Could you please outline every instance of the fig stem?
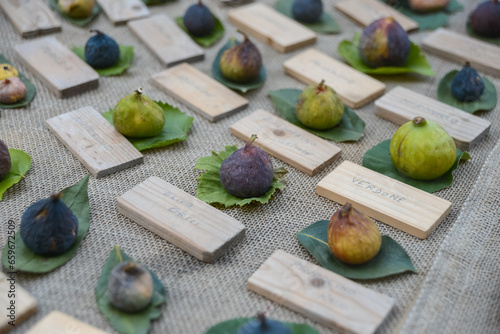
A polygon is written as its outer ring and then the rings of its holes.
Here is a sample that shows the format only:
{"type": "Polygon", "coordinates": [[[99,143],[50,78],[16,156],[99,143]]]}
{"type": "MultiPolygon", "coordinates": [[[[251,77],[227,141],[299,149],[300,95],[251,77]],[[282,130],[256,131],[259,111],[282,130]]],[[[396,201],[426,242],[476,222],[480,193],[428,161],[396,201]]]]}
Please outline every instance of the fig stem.
{"type": "Polygon", "coordinates": [[[418,116],[416,117],[412,120],[414,124],[415,125],[419,126],[420,125],[425,125],[426,123],[426,122],[425,118],[418,116]]]}
{"type": "Polygon", "coordinates": [[[237,29],[237,33],[238,32],[244,36],[244,41],[242,42],[248,41],[248,37],[247,34],[240,29],[237,29]]]}
{"type": "Polygon", "coordinates": [[[254,141],[258,138],[256,134],[252,134],[252,135],[246,143],[244,149],[244,151],[247,151],[249,150],[254,146],[252,145],[254,141]]]}
{"type": "Polygon", "coordinates": [[[351,210],[351,206],[352,207],[350,203],[346,203],[340,210],[340,214],[341,216],[345,216],[348,215],[351,210]]]}
{"type": "Polygon", "coordinates": [[[100,30],[96,29],[90,29],[91,34],[92,33],[95,33],[99,35],[102,35],[103,34],[100,30]]]}
{"type": "Polygon", "coordinates": [[[203,6],[202,1],[200,0],[198,0],[198,6],[201,6],[199,7],[203,6]]]}
{"type": "Polygon", "coordinates": [[[263,312],[259,312],[258,314],[257,312],[257,318],[260,323],[260,327],[263,328],[267,327],[266,326],[266,318],[264,313],[263,312]]]}
{"type": "Polygon", "coordinates": [[[51,200],[53,201],[58,200],[62,197],[62,193],[60,192],[53,192],[50,197],[51,200]]]}
{"type": "Polygon", "coordinates": [[[143,94],[143,92],[142,87],[140,87],[136,90],[134,91],[139,95],[143,94]]]}
{"type": "Polygon", "coordinates": [[[115,249],[117,254],[117,256],[121,264],[123,261],[123,259],[120,251],[120,247],[115,245],[115,249]]]}
{"type": "Polygon", "coordinates": [[[466,61],[464,67],[470,67],[471,65],[469,61],[466,61]]]}

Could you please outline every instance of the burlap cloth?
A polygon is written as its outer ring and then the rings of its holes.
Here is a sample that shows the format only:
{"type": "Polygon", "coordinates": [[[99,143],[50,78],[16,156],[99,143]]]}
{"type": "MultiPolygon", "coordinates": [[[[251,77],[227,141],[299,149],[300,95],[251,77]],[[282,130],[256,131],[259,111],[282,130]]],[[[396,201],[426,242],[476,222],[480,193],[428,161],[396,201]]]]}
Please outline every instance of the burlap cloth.
{"type": "MultiPolygon", "coordinates": [[[[224,212],[242,222],[247,228],[245,239],[214,264],[203,263],[142,227],[118,214],[116,198],[150,176],[158,176],[192,195],[196,193],[198,171],[193,168],[198,158],[231,144],[241,146],[244,142],[230,134],[229,125],[261,108],[277,114],[266,92],[283,88],[304,88],[303,84],[285,74],[281,64],[304,49],[282,55],[265,44],[257,42],[265,61],[268,77],[263,87],[245,94],[250,103],[248,108],[216,123],[211,123],[153,86],[149,76],[165,68],[125,26],[114,27],[103,13],[89,25],[113,36],[119,43],[136,47],[133,65],[122,77],[100,77],[98,89],[65,99],[56,98],[42,82],[32,74],[16,56],[14,46],[25,42],[2,13],[0,17],[0,52],[33,81],[37,88],[36,98],[27,108],[3,110],[0,120],[0,136],[10,147],[25,150],[32,158],[32,169],[21,182],[6,192],[0,206],[0,246],[6,243],[7,220],[12,219],[18,224],[24,211],[30,204],[80,180],[88,172],[47,128],[44,122],[49,118],[88,105],[101,112],[111,109],[122,96],[141,86],[151,98],[168,102],[196,119],[186,141],[164,148],[146,151],[143,164],[97,180],[91,176],[89,186],[91,221],[90,231],[74,258],[62,267],[43,275],[18,274],[18,280],[39,302],[39,311],[11,333],[24,333],[51,310],[60,310],[110,333],[114,332],[103,315],[98,311],[94,296],[94,289],[102,267],[113,246],[120,245],[125,252],[154,271],[168,289],[168,302],[162,308],[162,318],[153,322],[151,333],[202,333],[212,325],[230,318],[253,315],[258,311],[268,311],[268,315],[281,320],[311,324],[322,333],[338,333],[246,289],[246,280],[278,248],[304,259],[310,258],[307,252],[298,242],[294,234],[317,220],[329,218],[339,205],[315,194],[315,185],[345,159],[361,164],[363,154],[374,145],[392,136],[398,126],[375,116],[375,105],[371,103],[356,112],[367,123],[364,137],[356,143],[339,143],[343,156],[313,178],[273,158],[273,164],[288,168],[287,187],[268,204],[228,209],[224,212]]],[[[381,232],[397,240],[409,253],[418,272],[369,281],[358,281],[365,286],[394,298],[395,306],[378,331],[382,333],[498,333],[500,329],[500,254],[499,195],[500,183],[499,106],[492,111],[478,114],[492,123],[488,136],[469,151],[473,159],[456,169],[453,185],[434,194],[453,202],[452,212],[427,239],[421,240],[382,223],[378,223],[381,232]]],[[[438,81],[449,71],[460,66],[428,54],[428,58],[437,75],[432,78],[410,75],[379,77],[390,90],[398,84],[435,99],[438,81]]],[[[325,8],[342,27],[342,34],[320,35],[314,47],[338,59],[336,48],[341,40],[350,38],[362,29],[333,8],[333,0],[324,0],[325,8]]],[[[227,23],[226,10],[213,1],[206,1],[215,14],[224,21],[227,30],[223,40],[206,50],[206,59],[193,65],[210,76],[214,55],[230,36],[236,36],[235,28],[227,23]]],[[[63,32],[52,34],[68,47],[84,45],[89,36],[88,28],[78,28],[63,20],[63,32]]],[[[152,14],[165,13],[172,18],[182,14],[193,1],[183,0],[150,8],[152,14]]],[[[467,14],[481,1],[462,1],[466,10],[450,17],[449,26],[464,34],[467,14]]],[[[418,44],[428,32],[411,33],[411,39],[418,44]]],[[[485,73],[499,90],[500,77],[485,73]]],[[[6,321],[1,310],[0,321],[6,321]]]]}

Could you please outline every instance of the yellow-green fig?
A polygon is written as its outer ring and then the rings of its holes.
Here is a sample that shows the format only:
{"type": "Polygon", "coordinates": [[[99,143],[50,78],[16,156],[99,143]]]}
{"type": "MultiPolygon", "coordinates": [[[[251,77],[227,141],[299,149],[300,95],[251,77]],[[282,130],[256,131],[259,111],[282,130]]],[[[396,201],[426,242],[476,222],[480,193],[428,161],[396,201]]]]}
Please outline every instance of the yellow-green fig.
{"type": "Polygon", "coordinates": [[[17,69],[15,68],[11,65],[6,63],[2,63],[1,65],[0,63],[0,80],[3,80],[12,77],[19,77],[17,69]]]}
{"type": "Polygon", "coordinates": [[[89,17],[92,12],[93,8],[95,4],[95,0],[58,0],[59,7],[62,13],[69,16],[69,17],[77,19],[81,19],[89,17]]]}
{"type": "Polygon", "coordinates": [[[143,93],[142,88],[140,88],[133,93],[127,95],[120,100],[114,109],[113,116],[113,122],[116,129],[125,136],[141,138],[156,136],[161,132],[165,124],[165,118],[162,108],[143,93]]]}
{"type": "Polygon", "coordinates": [[[259,76],[262,66],[262,57],[256,46],[249,40],[247,35],[241,31],[239,31],[244,37],[244,41],[241,43],[225,50],[220,59],[220,69],[224,77],[229,80],[239,83],[243,83],[251,81],[259,76]]]}
{"type": "Polygon", "coordinates": [[[390,154],[392,162],[396,169],[402,174],[409,177],[420,180],[433,180],[443,175],[452,167],[456,160],[456,146],[451,136],[438,124],[432,121],[426,120],[422,117],[415,117],[413,120],[402,125],[395,133],[392,138],[390,145],[390,154]]]}

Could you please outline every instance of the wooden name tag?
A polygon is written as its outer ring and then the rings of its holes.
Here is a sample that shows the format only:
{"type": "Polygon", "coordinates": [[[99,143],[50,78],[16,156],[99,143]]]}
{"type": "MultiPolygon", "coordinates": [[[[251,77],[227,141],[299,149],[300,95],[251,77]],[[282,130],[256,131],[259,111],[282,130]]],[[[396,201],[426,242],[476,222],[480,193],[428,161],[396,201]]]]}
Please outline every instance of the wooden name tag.
{"type": "Polygon", "coordinates": [[[107,334],[106,332],[85,323],[77,319],[63,313],[59,311],[52,311],[27,332],[27,334],[47,334],[52,333],[54,334],[58,333],[85,334],[107,334]]]}
{"type": "Polygon", "coordinates": [[[467,150],[474,145],[484,136],[488,133],[491,123],[486,120],[428,97],[422,95],[411,90],[398,86],[376,101],[377,110],[376,114],[380,117],[401,125],[411,120],[416,116],[420,116],[437,123],[443,127],[450,135],[454,139],[456,146],[462,150],[467,150]]]}
{"type": "Polygon", "coordinates": [[[439,28],[425,38],[422,43],[422,48],[426,51],[447,59],[458,62],[462,65],[468,60],[473,67],[478,70],[496,75],[500,75],[500,47],[491,44],[447,29],[439,28]]]}
{"type": "Polygon", "coordinates": [[[250,138],[252,134],[257,134],[258,138],[254,144],[259,147],[271,155],[307,174],[313,176],[330,164],[340,155],[341,149],[335,145],[328,142],[294,125],[283,119],[263,110],[258,110],[237,122],[230,127],[231,133],[240,138],[246,141],[250,138]]]}
{"type": "Polygon", "coordinates": [[[329,327],[339,328],[353,333],[366,334],[374,333],[393,307],[394,303],[393,299],[385,295],[378,293],[333,272],[291,255],[281,250],[277,250],[248,280],[248,289],[260,294],[274,301],[329,327]]]}
{"type": "Polygon", "coordinates": [[[318,194],[341,204],[350,203],[357,209],[374,218],[419,238],[424,239],[429,235],[450,212],[452,204],[448,201],[356,164],[349,161],[345,161],[317,184],[316,190],[318,194]]]}
{"type": "Polygon", "coordinates": [[[351,108],[359,108],[380,96],[384,94],[386,88],[385,84],[369,76],[362,73],[343,63],[338,61],[315,49],[309,49],[291,58],[284,63],[285,72],[308,85],[313,84],[317,84],[324,79],[326,84],[333,88],[341,98],[344,104],[351,108]]]}
{"type": "Polygon", "coordinates": [[[91,107],[83,107],[83,108],[57,116],[46,121],[49,128],[58,138],[87,169],[97,178],[128,168],[143,162],[143,155],[99,113],[91,107]]]}
{"type": "Polygon", "coordinates": [[[262,3],[253,3],[228,11],[228,19],[230,23],[243,30],[251,34],[256,38],[268,44],[279,52],[288,52],[316,42],[316,33],[290,18],[278,12],[269,6],[262,3]]]}
{"type": "Polygon", "coordinates": [[[158,14],[151,17],[143,19],[128,22],[128,26],[132,31],[160,60],[163,64],[169,67],[182,62],[192,62],[204,59],[204,50],[194,42],[174,21],[164,14],[158,14]]]}
{"type": "Polygon", "coordinates": [[[166,182],[156,177],[151,177],[142,183],[136,186],[118,198],[118,208],[120,213],[204,262],[213,262],[244,236],[245,226],[236,220],[204,202],[194,197],[166,182]]]}
{"type": "Polygon", "coordinates": [[[204,117],[213,122],[230,115],[248,106],[248,100],[242,97],[210,77],[206,75],[187,63],[183,63],[172,68],[153,75],[152,78],[155,85],[166,92],[198,112],[204,117]]]}
{"type": "Polygon", "coordinates": [[[99,76],[96,71],[65,46],[53,37],[46,37],[15,46],[15,49],[17,53],[30,69],[30,70],[38,75],[58,97],[65,97],[86,91],[92,89],[97,88],[99,76]]]}
{"type": "Polygon", "coordinates": [[[140,0],[97,0],[100,6],[101,6],[108,17],[115,25],[123,24],[130,20],[136,19],[144,17],[149,16],[150,12],[144,2],[140,0]]]}
{"type": "Polygon", "coordinates": [[[10,273],[5,273],[0,272],[0,307],[3,313],[0,322],[0,333],[5,333],[11,329],[17,328],[20,324],[35,312],[36,312],[38,305],[37,301],[18,283],[14,273],[14,279],[10,273]],[[9,324],[10,321],[13,324],[9,324]]]}

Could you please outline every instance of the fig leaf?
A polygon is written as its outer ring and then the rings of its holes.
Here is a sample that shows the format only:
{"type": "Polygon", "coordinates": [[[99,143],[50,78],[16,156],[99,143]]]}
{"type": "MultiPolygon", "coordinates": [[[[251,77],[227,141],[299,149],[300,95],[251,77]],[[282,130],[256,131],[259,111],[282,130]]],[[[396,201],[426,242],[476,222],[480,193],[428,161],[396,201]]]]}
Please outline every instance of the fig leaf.
{"type": "Polygon", "coordinates": [[[215,29],[210,35],[201,37],[196,37],[189,33],[183,22],[183,17],[176,17],[175,21],[176,21],[180,28],[184,30],[195,42],[201,46],[206,47],[210,47],[221,39],[225,33],[225,29],[221,21],[214,15],[215,21],[215,29]]]}
{"type": "MultiPolygon", "coordinates": [[[[25,85],[27,89],[27,92],[25,98],[18,102],[17,103],[9,104],[0,103],[0,109],[9,109],[27,106],[34,98],[36,94],[36,88],[32,82],[25,76],[21,73],[20,72],[18,73],[19,77],[25,85]]],[[[13,65],[1,54],[0,55],[0,63],[5,63],[13,65]]]]}
{"type": "MultiPolygon", "coordinates": [[[[131,66],[132,61],[134,57],[134,50],[133,46],[129,46],[119,45],[120,55],[119,59],[117,63],[110,67],[101,69],[95,68],[93,69],[101,76],[113,76],[121,74],[127,69],[131,66]]],[[[80,58],[84,61],[86,61],[85,56],[85,47],[73,47],[73,52],[80,58]]]]}
{"type": "Polygon", "coordinates": [[[11,167],[8,174],[6,175],[4,179],[0,181],[0,201],[1,201],[5,192],[8,189],[19,182],[30,169],[31,167],[31,159],[28,154],[21,150],[13,149],[9,149],[11,160],[11,167]]]}
{"type": "MultiPolygon", "coordinates": [[[[227,320],[213,326],[207,330],[206,334],[237,334],[239,328],[254,318],[236,318],[234,319],[227,320]]],[[[306,324],[290,323],[285,322],[284,324],[291,330],[292,334],[320,334],[317,330],[306,324]]]]}
{"type": "Polygon", "coordinates": [[[96,2],[90,15],[86,18],[81,19],[77,18],[73,18],[63,14],[59,6],[58,1],[59,0],[49,0],[49,4],[51,8],[55,10],[62,16],[74,25],[81,27],[82,27],[90,23],[97,15],[101,13],[101,8],[98,4],[97,2],[96,2]]]}
{"type": "MultiPolygon", "coordinates": [[[[297,21],[310,29],[316,32],[326,34],[331,34],[340,33],[341,30],[334,18],[324,11],[323,12],[319,21],[312,23],[306,23],[297,21]]],[[[292,13],[292,7],[294,0],[279,0],[275,3],[274,7],[277,11],[293,19],[295,19],[292,13]]]]}

